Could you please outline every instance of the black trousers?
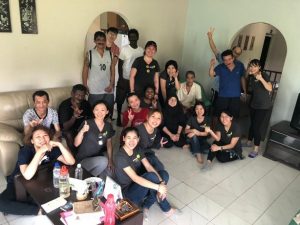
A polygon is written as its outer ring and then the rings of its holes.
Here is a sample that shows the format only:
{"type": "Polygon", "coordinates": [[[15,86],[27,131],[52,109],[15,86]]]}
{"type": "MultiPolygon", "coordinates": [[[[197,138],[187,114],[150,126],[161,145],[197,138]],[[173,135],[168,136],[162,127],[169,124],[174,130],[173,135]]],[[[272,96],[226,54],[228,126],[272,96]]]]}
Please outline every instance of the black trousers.
{"type": "Polygon", "coordinates": [[[209,160],[211,161],[216,157],[218,161],[223,163],[233,161],[237,159],[238,159],[238,157],[236,153],[235,154],[234,150],[219,151],[213,152],[210,150],[208,154],[207,160],[209,160]]]}
{"type": "Polygon", "coordinates": [[[7,214],[24,215],[37,215],[39,210],[39,208],[37,204],[36,204],[31,200],[29,200],[25,202],[20,202],[16,200],[15,188],[13,183],[8,183],[7,186],[6,190],[3,191],[0,195],[0,212],[7,213],[7,214]]]}
{"type": "Polygon", "coordinates": [[[232,114],[234,118],[239,118],[240,110],[240,98],[238,97],[228,98],[230,97],[222,97],[218,96],[218,98],[217,98],[214,112],[214,116],[215,116],[219,117],[221,113],[223,110],[227,110],[232,114]]]}
{"type": "Polygon", "coordinates": [[[117,84],[116,93],[116,100],[118,116],[120,116],[122,108],[122,106],[126,98],[126,97],[130,91],[130,89],[129,80],[125,79],[121,77],[120,77],[117,84]]]}
{"type": "Polygon", "coordinates": [[[174,145],[178,147],[183,147],[186,143],[185,137],[181,134],[179,140],[175,142],[171,140],[172,139],[168,136],[170,135],[165,134],[162,130],[163,135],[162,135],[168,142],[166,144],[165,143],[163,147],[166,148],[170,148],[174,145]]]}
{"type": "Polygon", "coordinates": [[[251,119],[248,136],[248,140],[251,141],[254,139],[254,144],[255,146],[259,146],[260,145],[261,137],[261,127],[266,116],[268,112],[268,109],[255,109],[250,107],[250,121],[251,119]]]}

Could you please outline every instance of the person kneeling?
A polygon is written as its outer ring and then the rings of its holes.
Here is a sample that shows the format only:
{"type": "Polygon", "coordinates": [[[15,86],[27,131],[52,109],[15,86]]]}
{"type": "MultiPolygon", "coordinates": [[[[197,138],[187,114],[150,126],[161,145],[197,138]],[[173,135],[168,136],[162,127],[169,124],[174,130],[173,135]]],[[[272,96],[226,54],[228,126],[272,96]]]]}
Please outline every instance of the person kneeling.
{"type": "Polygon", "coordinates": [[[122,137],[123,141],[123,144],[116,156],[115,160],[116,164],[115,173],[117,181],[121,186],[124,196],[136,204],[141,205],[144,209],[144,216],[147,220],[147,214],[150,207],[156,202],[157,202],[163,212],[165,212],[168,216],[174,213],[174,209],[170,205],[166,198],[167,194],[167,187],[166,185],[169,179],[168,173],[164,170],[156,171],[152,166],[144,155],[142,149],[138,147],[139,135],[137,128],[133,127],[129,127],[124,129],[122,137]],[[146,172],[142,174],[140,172],[143,166],[146,168],[146,172]]]}

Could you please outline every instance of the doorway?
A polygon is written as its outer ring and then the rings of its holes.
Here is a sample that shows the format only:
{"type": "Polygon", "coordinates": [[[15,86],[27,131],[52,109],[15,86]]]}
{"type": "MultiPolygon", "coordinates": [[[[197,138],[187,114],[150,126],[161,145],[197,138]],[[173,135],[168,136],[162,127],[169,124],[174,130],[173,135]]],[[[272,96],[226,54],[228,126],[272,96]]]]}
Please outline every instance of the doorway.
{"type": "MultiPolygon", "coordinates": [[[[262,64],[263,71],[268,74],[274,90],[270,93],[273,104],[278,90],[280,86],[280,81],[285,60],[287,51],[287,47],[286,42],[283,35],[277,28],[270,24],[260,22],[256,23],[249,24],[240,29],[235,35],[232,40],[232,47],[239,46],[243,48],[243,52],[238,59],[239,60],[244,63],[246,68],[250,60],[255,59],[259,59],[262,64]]],[[[250,121],[249,110],[248,104],[243,103],[241,109],[241,114],[240,119],[244,130],[242,131],[244,136],[247,136],[250,121]]],[[[262,141],[265,139],[271,116],[273,105],[270,109],[262,127],[262,141]]],[[[249,100],[251,97],[251,90],[250,95],[249,100]]]]}

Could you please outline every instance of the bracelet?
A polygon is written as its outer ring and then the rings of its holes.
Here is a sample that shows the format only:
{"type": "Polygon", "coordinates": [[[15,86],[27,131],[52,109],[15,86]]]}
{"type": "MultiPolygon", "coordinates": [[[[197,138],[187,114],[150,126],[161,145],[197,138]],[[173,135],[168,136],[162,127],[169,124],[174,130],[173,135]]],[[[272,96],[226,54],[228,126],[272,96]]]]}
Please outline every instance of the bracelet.
{"type": "Polygon", "coordinates": [[[221,147],[221,151],[223,151],[224,150],[222,145],[221,147]]]}

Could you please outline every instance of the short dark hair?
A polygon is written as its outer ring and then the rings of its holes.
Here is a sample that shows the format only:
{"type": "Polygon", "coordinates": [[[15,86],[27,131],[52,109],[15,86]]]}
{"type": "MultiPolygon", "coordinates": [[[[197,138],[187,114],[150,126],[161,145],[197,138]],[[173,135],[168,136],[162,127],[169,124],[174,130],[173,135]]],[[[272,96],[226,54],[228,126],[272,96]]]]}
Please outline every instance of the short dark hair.
{"type": "Polygon", "coordinates": [[[191,71],[187,71],[185,75],[186,79],[188,75],[188,74],[192,74],[195,79],[195,72],[190,70],[191,71]]]}
{"type": "Polygon", "coordinates": [[[157,45],[155,41],[148,41],[145,46],[145,49],[151,46],[153,46],[156,50],[157,52],[157,45]]]}
{"type": "Polygon", "coordinates": [[[249,63],[249,66],[256,66],[260,67],[260,71],[262,68],[261,69],[261,64],[260,60],[256,59],[252,59],[249,63]]]}
{"type": "Polygon", "coordinates": [[[225,56],[227,56],[232,55],[230,56],[235,57],[233,55],[233,51],[229,49],[228,49],[224,51],[223,51],[221,55],[222,59],[223,60],[225,56]]]}
{"type": "Polygon", "coordinates": [[[127,104],[129,99],[129,98],[133,96],[136,96],[139,100],[140,98],[137,93],[133,92],[131,92],[127,94],[126,98],[127,104]]]}
{"type": "Polygon", "coordinates": [[[35,101],[35,97],[37,96],[42,97],[42,96],[46,96],[46,98],[49,102],[49,95],[46,91],[42,90],[37,90],[39,91],[35,91],[32,96],[33,101],[35,101]]]}
{"type": "Polygon", "coordinates": [[[106,101],[104,100],[98,100],[93,104],[92,109],[93,111],[94,109],[97,105],[101,104],[105,105],[108,110],[108,105],[106,101]]]}
{"type": "Polygon", "coordinates": [[[145,85],[144,92],[145,94],[146,90],[150,88],[153,89],[154,93],[155,91],[155,87],[152,85],[147,85],[146,87],[145,85]]]}
{"type": "Polygon", "coordinates": [[[219,116],[221,116],[222,113],[224,113],[230,117],[233,117],[233,114],[228,110],[223,110],[221,111],[219,116]]]}
{"type": "Polygon", "coordinates": [[[129,35],[130,34],[135,34],[139,39],[139,32],[135,29],[130,29],[128,32],[128,37],[129,35]]]}
{"type": "Polygon", "coordinates": [[[26,134],[24,138],[24,144],[27,146],[33,146],[33,144],[31,142],[33,136],[36,131],[41,130],[45,132],[49,135],[50,139],[51,140],[53,136],[53,132],[48,128],[42,125],[38,125],[34,127],[29,131],[30,132],[26,134]]]}
{"type": "Polygon", "coordinates": [[[102,37],[106,39],[106,37],[105,33],[101,31],[98,31],[94,33],[94,42],[97,38],[98,37],[102,37]]]}
{"type": "Polygon", "coordinates": [[[85,91],[83,92],[87,93],[87,89],[84,85],[80,84],[77,84],[72,87],[72,92],[75,93],[77,91],[85,91]]]}
{"type": "Polygon", "coordinates": [[[177,72],[178,68],[178,65],[176,61],[174,60],[171,60],[167,61],[167,62],[165,66],[165,70],[167,73],[167,68],[171,65],[173,65],[175,68],[177,72]]]}
{"type": "Polygon", "coordinates": [[[123,129],[121,133],[121,141],[120,145],[123,146],[124,144],[123,138],[130,132],[135,132],[139,139],[139,137],[140,137],[138,129],[135,127],[127,127],[123,129]]]}
{"type": "Polygon", "coordinates": [[[204,116],[206,115],[206,108],[204,102],[200,101],[196,101],[194,106],[193,109],[194,116],[195,114],[196,116],[196,112],[195,111],[197,106],[199,106],[199,105],[203,107],[204,111],[203,117],[204,116]]]}
{"type": "Polygon", "coordinates": [[[106,32],[106,33],[111,32],[117,34],[118,34],[118,29],[115,27],[109,27],[106,32]]]}
{"type": "Polygon", "coordinates": [[[161,115],[162,121],[163,119],[163,113],[158,109],[150,109],[147,115],[147,119],[148,118],[154,114],[155,113],[159,113],[161,115]]]}

